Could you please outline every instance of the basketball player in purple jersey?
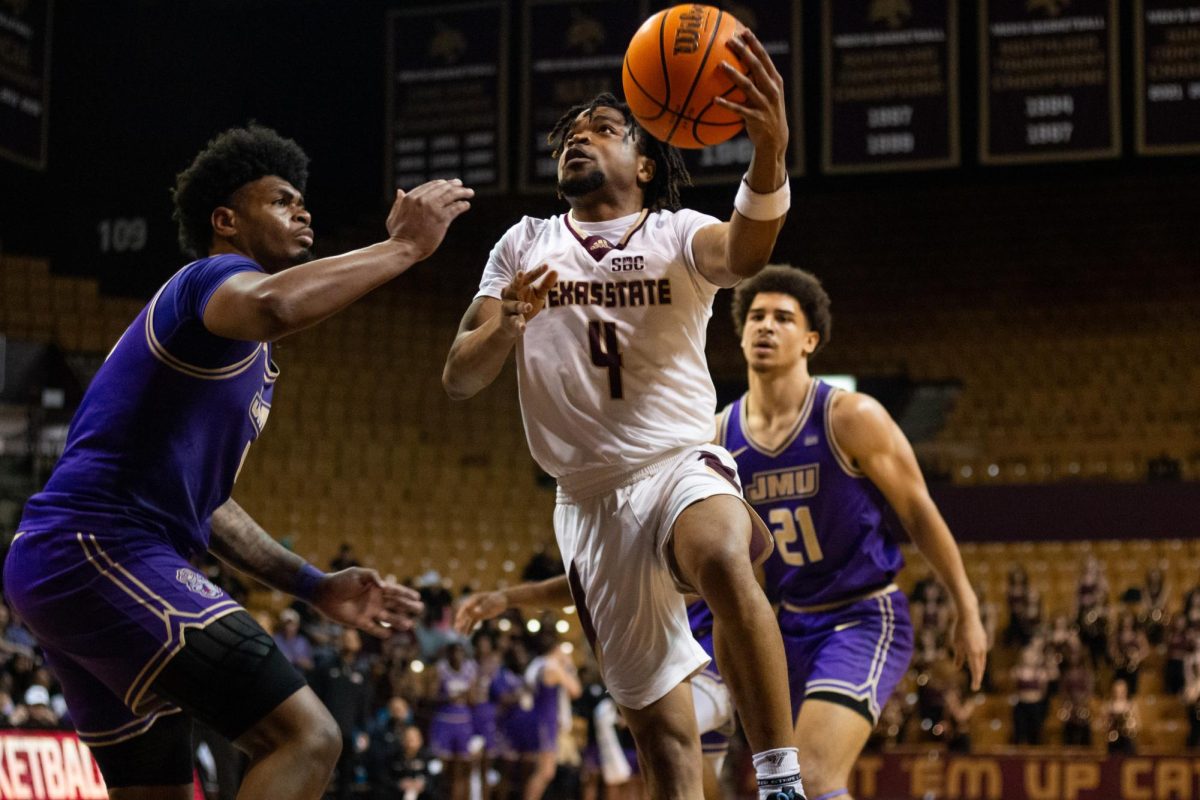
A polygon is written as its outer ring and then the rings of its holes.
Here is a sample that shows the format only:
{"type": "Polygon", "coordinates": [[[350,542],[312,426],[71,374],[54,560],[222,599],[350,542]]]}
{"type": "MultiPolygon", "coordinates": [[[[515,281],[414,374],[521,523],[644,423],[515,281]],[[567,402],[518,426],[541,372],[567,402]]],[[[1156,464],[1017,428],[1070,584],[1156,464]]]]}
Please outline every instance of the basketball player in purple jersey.
{"type": "MultiPolygon", "coordinates": [[[[905,672],[912,649],[912,630],[905,597],[892,581],[904,562],[887,521],[889,506],[950,593],[956,612],[951,639],[957,665],[968,664],[973,689],[978,691],[985,666],[987,639],[956,543],[930,496],[909,442],[881,405],[868,395],[838,390],[810,375],[808,361],[828,341],[831,329],[830,300],[815,276],[797,269],[772,265],[736,287],[731,311],[748,367],[748,392],[717,415],[718,441],[735,456],[745,496],[772,529],[777,547],[764,565],[766,593],[779,605],[779,621],[785,644],[799,756],[812,800],[848,797],[848,775],[892,691],[905,672]]],[[[693,608],[693,624],[703,624],[704,610],[693,608]]]]}
{"type": "Polygon", "coordinates": [[[782,79],[758,38],[744,30],[728,43],[748,74],[723,61],[726,74],[746,95],[744,105],[718,97],[717,104],[741,116],[755,151],[727,222],[679,206],[678,188],[687,178],[679,153],[642,131],[626,105],[609,94],[568,110],[551,132],[560,193],[571,209],[549,219],[523,218],[492,248],[476,298],[465,313],[442,376],[451,397],[468,399],[493,381],[515,349],[523,419],[533,457],[559,483],[553,523],[573,597],[608,689],[620,706],[638,745],[651,797],[701,797],[701,755],[689,677],[711,660],[690,635],[682,591],[705,596],[728,637],[717,637],[718,660],[742,714],[763,798],[802,796],[788,704],[784,653],[774,614],[754,577],[753,566],[770,548],[769,533],[743,502],[730,455],[713,444],[710,415],[716,397],[702,349],[715,292],[757,273],[769,259],[791,201],[785,158],[789,139],[782,79]]]}
{"type": "Polygon", "coordinates": [[[381,636],[408,625],[421,607],[415,594],[356,567],[326,575],[279,545],[229,497],[239,468],[267,421],[278,371],[272,359],[272,341],[320,322],[432,253],[473,193],[458,182],[435,181],[397,196],[387,219],[387,240],[343,255],[309,261],[313,235],[303,197],[308,159],[298,145],[265,127],[229,130],[213,139],[177,179],[174,197],[182,247],[198,258],[168,280],[118,341],[92,382],[72,422],[65,451],[43,491],[30,498],[4,567],[7,599],[35,635],[61,684],[79,737],[90,746],[113,798],[189,798],[192,784],[191,717],[196,717],[234,742],[251,757],[238,798],[319,798],[341,750],[337,724],[268,635],[226,594],[188,566],[188,557],[205,550],[272,587],[306,599],[329,618],[381,636]]]}

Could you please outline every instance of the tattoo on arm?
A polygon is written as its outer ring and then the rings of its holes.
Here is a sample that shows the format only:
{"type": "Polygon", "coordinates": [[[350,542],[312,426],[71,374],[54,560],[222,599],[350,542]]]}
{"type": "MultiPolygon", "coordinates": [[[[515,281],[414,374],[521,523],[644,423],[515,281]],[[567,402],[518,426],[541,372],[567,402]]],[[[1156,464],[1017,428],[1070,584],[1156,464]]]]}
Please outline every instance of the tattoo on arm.
{"type": "Polygon", "coordinates": [[[294,593],[300,570],[306,563],[302,558],[279,544],[243,509],[234,500],[230,499],[214,512],[211,522],[212,534],[209,550],[225,563],[257,579],[271,587],[289,593],[294,593]]]}

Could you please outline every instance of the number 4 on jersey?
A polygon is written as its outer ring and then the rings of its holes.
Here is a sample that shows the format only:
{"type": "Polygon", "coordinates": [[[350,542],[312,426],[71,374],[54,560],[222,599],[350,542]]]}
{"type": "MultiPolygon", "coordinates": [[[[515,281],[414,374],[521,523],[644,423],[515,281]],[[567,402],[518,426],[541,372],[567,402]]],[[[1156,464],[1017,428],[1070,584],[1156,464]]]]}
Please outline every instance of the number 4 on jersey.
{"type": "Polygon", "coordinates": [[[622,357],[617,336],[616,323],[594,320],[589,322],[589,341],[593,366],[608,369],[610,395],[611,399],[623,399],[622,372],[622,357]]]}

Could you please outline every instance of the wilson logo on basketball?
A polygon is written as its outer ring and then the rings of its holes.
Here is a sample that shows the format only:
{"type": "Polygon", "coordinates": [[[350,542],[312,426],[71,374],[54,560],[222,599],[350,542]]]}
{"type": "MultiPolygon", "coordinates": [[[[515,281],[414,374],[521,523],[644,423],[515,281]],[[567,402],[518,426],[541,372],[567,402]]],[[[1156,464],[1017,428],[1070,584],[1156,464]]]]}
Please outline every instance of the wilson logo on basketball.
{"type": "Polygon", "coordinates": [[[700,29],[705,16],[704,7],[696,5],[690,10],[680,15],[678,26],[675,33],[673,51],[674,55],[695,53],[699,49],[700,29]]]}
{"type": "Polygon", "coordinates": [[[183,584],[191,591],[209,599],[220,597],[224,593],[218,587],[205,577],[190,569],[181,568],[176,571],[176,580],[183,584]]]}

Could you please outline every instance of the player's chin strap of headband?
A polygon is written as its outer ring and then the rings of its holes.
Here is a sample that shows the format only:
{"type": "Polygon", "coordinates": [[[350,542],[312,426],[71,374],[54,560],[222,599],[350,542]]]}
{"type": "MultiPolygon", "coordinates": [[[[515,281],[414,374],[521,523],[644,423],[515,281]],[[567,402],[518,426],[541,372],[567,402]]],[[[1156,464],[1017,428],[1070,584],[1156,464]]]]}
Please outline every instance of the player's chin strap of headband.
{"type": "Polygon", "coordinates": [[[848,788],[844,788],[835,789],[813,798],[812,800],[831,800],[837,797],[849,795],[848,788]]]}
{"type": "Polygon", "coordinates": [[[786,178],[780,187],[769,193],[758,193],[749,186],[747,174],[741,181],[734,203],[735,210],[745,218],[758,221],[771,221],[781,217],[790,209],[790,181],[786,178]]]}

